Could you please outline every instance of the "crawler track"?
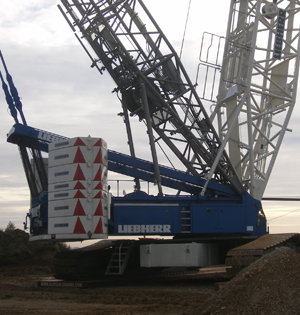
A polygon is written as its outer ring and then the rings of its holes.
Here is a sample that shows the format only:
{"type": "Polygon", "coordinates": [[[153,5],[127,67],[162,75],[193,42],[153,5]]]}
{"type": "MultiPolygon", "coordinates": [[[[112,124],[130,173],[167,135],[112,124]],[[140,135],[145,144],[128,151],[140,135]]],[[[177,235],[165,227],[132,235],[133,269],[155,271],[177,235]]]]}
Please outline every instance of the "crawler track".
{"type": "Polygon", "coordinates": [[[282,246],[286,246],[292,248],[298,253],[300,249],[300,234],[294,233],[289,233],[287,234],[268,234],[261,237],[253,241],[241,246],[232,249],[227,253],[226,262],[226,266],[232,266],[232,268],[228,270],[231,276],[235,275],[242,269],[246,267],[266,254],[269,253],[277,248],[282,246]]]}
{"type": "MultiPolygon", "coordinates": [[[[106,280],[119,278],[123,280],[127,278],[132,278],[136,279],[145,277],[162,276],[174,274],[184,274],[198,271],[198,268],[140,268],[140,245],[148,241],[120,240],[115,240],[113,241],[101,241],[90,246],[73,250],[61,252],[56,254],[52,262],[52,268],[55,278],[70,281],[87,281],[102,280],[105,278],[106,280]],[[130,246],[131,250],[126,265],[125,271],[120,274],[106,271],[113,257],[115,249],[119,251],[121,243],[123,247],[130,246]]],[[[154,242],[154,240],[149,240],[149,242],[154,242]]]]}
{"type": "MultiPolygon", "coordinates": [[[[159,277],[173,273],[175,268],[140,268],[140,244],[156,243],[155,239],[141,239],[139,240],[105,240],[83,248],[57,253],[53,260],[53,271],[56,278],[68,281],[81,281],[118,279],[152,277],[159,277]],[[124,268],[119,267],[119,263],[124,264],[124,268]]],[[[278,247],[285,246],[292,248],[298,253],[300,250],[300,234],[292,233],[287,234],[267,234],[253,241],[240,239],[235,242],[230,241],[222,243],[222,239],[213,240],[219,244],[221,250],[226,249],[225,253],[227,253],[225,264],[229,267],[227,272],[230,276],[234,276],[242,269],[246,267],[264,255],[274,250],[278,247]],[[245,245],[234,247],[241,244],[241,242],[247,242],[245,245]]],[[[181,268],[175,271],[175,272],[186,273],[193,271],[193,269],[185,268],[181,268]]],[[[223,260],[219,263],[224,263],[225,254],[223,260]]]]}
{"type": "Polygon", "coordinates": [[[52,267],[54,274],[57,279],[72,280],[87,280],[98,279],[104,274],[105,268],[109,260],[114,246],[116,242],[112,241],[102,241],[89,246],[79,249],[64,251],[56,254],[52,262],[52,267]]]}
{"type": "Polygon", "coordinates": [[[156,276],[149,276],[123,277],[105,277],[100,280],[84,281],[69,281],[50,279],[44,279],[37,282],[38,287],[65,288],[84,288],[107,287],[113,287],[127,285],[141,285],[146,286],[155,284],[170,285],[183,285],[205,283],[220,281],[227,281],[229,278],[226,272],[226,268],[223,264],[219,266],[208,267],[200,270],[181,270],[165,273],[157,273],[156,276]]]}

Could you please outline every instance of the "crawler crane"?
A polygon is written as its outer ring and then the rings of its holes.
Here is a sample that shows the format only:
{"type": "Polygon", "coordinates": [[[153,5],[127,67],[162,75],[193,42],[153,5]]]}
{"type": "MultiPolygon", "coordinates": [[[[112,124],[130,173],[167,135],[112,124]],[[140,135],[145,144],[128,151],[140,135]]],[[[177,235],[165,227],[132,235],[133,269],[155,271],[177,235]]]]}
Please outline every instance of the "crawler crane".
{"type": "MultiPolygon", "coordinates": [[[[299,69],[299,37],[300,1],[231,0],[222,65],[210,60],[208,51],[220,38],[206,32],[203,42],[198,77],[211,73],[220,80],[216,98],[211,94],[213,112],[209,116],[203,104],[204,95],[200,98],[178,55],[146,7],[142,0],[62,0],[59,9],[92,62],[92,66],[103,76],[110,75],[116,84],[115,93],[119,95],[128,140],[130,155],[109,150],[102,138],[82,137],[68,138],[27,126],[13,82],[5,66],[9,88],[1,76],[8,104],[15,123],[8,135],[8,141],[19,146],[31,195],[31,209],[27,216],[30,224],[30,233],[32,241],[68,241],[92,239],[105,239],[110,236],[126,236],[126,239],[113,240],[109,238],[87,248],[57,255],[55,263],[56,276],[68,279],[83,279],[114,275],[132,275],[154,272],[171,267],[196,268],[224,262],[228,250],[227,263],[238,270],[277,246],[285,244],[298,248],[298,234],[269,235],[261,201],[295,104],[299,69]],[[136,158],[131,125],[132,118],[144,123],[149,139],[152,162],[136,158]],[[122,197],[110,195],[108,183],[109,171],[129,176],[134,179],[134,191],[122,197]],[[156,197],[143,192],[140,187],[140,180],[156,183],[158,190],[156,197]],[[161,165],[157,153],[158,146],[163,148],[175,168],[161,165]],[[172,195],[164,194],[164,186],[177,191],[172,195]],[[41,151],[50,153],[48,161],[42,159],[41,151]],[[16,108],[21,115],[23,123],[19,123],[16,108]],[[33,162],[29,157],[28,150],[32,152],[33,162]],[[152,238],[159,234],[163,239],[152,238]],[[130,240],[133,236],[141,239],[130,240]]],[[[217,86],[216,82],[206,82],[205,86],[217,86]]]]}

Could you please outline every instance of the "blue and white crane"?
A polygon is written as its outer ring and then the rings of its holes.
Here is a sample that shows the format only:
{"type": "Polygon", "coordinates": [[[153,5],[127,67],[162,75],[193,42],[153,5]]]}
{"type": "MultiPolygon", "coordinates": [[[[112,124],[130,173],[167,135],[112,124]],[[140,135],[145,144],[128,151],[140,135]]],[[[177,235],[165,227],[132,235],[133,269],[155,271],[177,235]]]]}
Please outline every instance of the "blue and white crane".
{"type": "MultiPolygon", "coordinates": [[[[128,141],[130,155],[109,150],[103,145],[101,151],[106,162],[86,159],[85,153],[99,140],[77,137],[71,139],[27,126],[15,88],[6,68],[9,91],[2,76],[3,87],[15,124],[8,135],[8,141],[19,146],[32,199],[29,215],[31,240],[56,241],[95,239],[112,236],[145,237],[139,241],[101,241],[98,250],[102,253],[99,274],[121,274],[140,261],[140,267],[197,267],[223,261],[228,250],[268,234],[266,218],[262,209],[261,200],[295,105],[299,66],[299,16],[300,2],[284,0],[272,3],[264,0],[231,0],[226,39],[222,65],[205,58],[199,66],[200,71],[220,73],[217,97],[211,99],[213,112],[209,115],[176,52],[146,7],[142,0],[61,0],[63,6],[58,6],[95,68],[105,76],[107,71],[116,83],[115,93],[119,94],[128,141]],[[66,164],[52,161],[70,158],[67,150],[76,152],[78,158],[72,158],[73,167],[82,169],[104,165],[101,176],[102,222],[98,210],[90,210],[80,198],[97,199],[99,186],[92,183],[101,179],[96,177],[89,183],[87,179],[73,176],[70,180],[81,194],[75,194],[71,203],[62,196],[70,196],[71,185],[66,178],[56,187],[70,187],[55,194],[55,179],[48,179],[40,151],[49,153],[48,178],[60,166],[59,176],[66,173],[66,164]],[[144,123],[148,134],[152,161],[146,161],[136,157],[131,125],[132,118],[144,123]],[[122,197],[110,196],[106,178],[105,170],[133,177],[134,191],[122,197]],[[180,167],[172,168],[160,164],[157,152],[158,145],[163,147],[170,161],[180,167]],[[141,191],[140,180],[156,183],[158,190],[156,197],[141,191]],[[171,236],[171,239],[151,240],[146,237],[150,235],[171,236]],[[164,186],[175,190],[173,196],[164,194],[164,186]],[[32,150],[34,162],[30,162],[27,151],[32,150]],[[56,194],[61,206],[53,206],[56,194]],[[20,112],[22,123],[18,121],[16,108],[20,112]],[[93,224],[96,211],[98,224],[93,224]],[[73,203],[75,208],[66,214],[73,203]],[[117,266],[112,265],[114,260],[118,261],[117,266]],[[77,147],[69,149],[68,145],[77,147]]],[[[203,37],[203,48],[212,46],[216,36],[203,37]]],[[[215,82],[205,82],[205,86],[215,86],[215,82]]],[[[295,236],[282,237],[283,242],[295,236]]],[[[81,253],[82,262],[86,259],[81,253]]]]}

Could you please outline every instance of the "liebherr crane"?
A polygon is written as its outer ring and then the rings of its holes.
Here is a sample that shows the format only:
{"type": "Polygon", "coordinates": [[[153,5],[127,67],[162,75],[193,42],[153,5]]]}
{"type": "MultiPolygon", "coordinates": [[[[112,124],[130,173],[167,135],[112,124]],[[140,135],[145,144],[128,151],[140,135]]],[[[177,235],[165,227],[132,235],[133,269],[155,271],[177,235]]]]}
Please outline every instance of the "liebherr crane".
{"type": "MultiPolygon", "coordinates": [[[[214,102],[214,113],[208,115],[179,57],[146,7],[142,0],[62,0],[63,7],[58,7],[91,60],[92,64],[103,76],[107,71],[116,83],[115,92],[121,95],[121,104],[128,140],[130,155],[107,150],[105,140],[88,137],[66,138],[32,128],[17,121],[8,136],[8,141],[18,144],[21,140],[31,148],[31,140],[37,141],[40,150],[49,152],[48,187],[42,192],[48,195],[48,212],[42,211],[38,202],[33,202],[29,215],[31,240],[77,240],[105,238],[110,235],[144,236],[151,235],[173,236],[172,239],[155,240],[146,238],[138,241],[103,241],[88,251],[77,251],[57,257],[56,270],[58,275],[70,278],[130,273],[137,268],[198,267],[223,261],[228,250],[268,233],[261,203],[261,199],[277,155],[295,103],[299,63],[299,1],[231,1],[224,55],[222,66],[203,61],[207,71],[221,69],[218,97],[214,102]],[[144,123],[148,133],[152,162],[136,158],[130,119],[138,119],[144,123]],[[134,177],[135,187],[133,192],[123,197],[110,197],[107,182],[107,170],[134,177]],[[181,170],[159,165],[156,149],[161,141],[168,149],[168,159],[180,161],[181,170]],[[150,196],[140,190],[140,179],[157,183],[158,196],[150,196]],[[176,195],[163,195],[163,185],[178,190],[176,195]],[[70,256],[75,265],[70,267],[70,256]]],[[[273,238],[267,235],[267,240],[257,242],[262,255],[267,241],[270,248],[276,243],[297,242],[297,235],[291,234],[273,238]]],[[[242,251],[249,255],[250,243],[242,251]]],[[[243,255],[236,264],[244,266],[243,255]]]]}

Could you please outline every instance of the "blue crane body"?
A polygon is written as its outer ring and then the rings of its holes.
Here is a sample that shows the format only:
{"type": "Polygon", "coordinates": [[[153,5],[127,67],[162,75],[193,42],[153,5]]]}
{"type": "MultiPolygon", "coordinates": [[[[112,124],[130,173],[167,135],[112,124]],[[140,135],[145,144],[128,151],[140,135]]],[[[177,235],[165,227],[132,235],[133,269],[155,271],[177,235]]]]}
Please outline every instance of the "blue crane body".
{"type": "MultiPolygon", "coordinates": [[[[192,195],[178,196],[151,196],[138,191],[132,193],[125,197],[112,197],[111,208],[114,220],[110,222],[112,235],[137,235],[154,234],[173,235],[182,233],[203,234],[230,234],[258,236],[266,233],[266,220],[260,212],[262,208],[260,201],[254,199],[245,191],[240,197],[226,185],[211,181],[208,188],[213,192],[202,197],[199,193],[203,184],[203,179],[180,171],[160,166],[160,172],[162,176],[162,182],[165,186],[187,192],[192,195]],[[158,230],[159,229],[140,228],[144,226],[167,226],[171,228],[158,230]]],[[[133,177],[138,177],[147,181],[154,182],[153,169],[153,163],[113,151],[108,151],[108,170],[133,177]]],[[[8,142],[18,144],[20,137],[30,147],[32,141],[37,140],[41,151],[48,153],[48,143],[69,138],[20,124],[15,124],[8,135],[8,142]]],[[[36,228],[32,217],[30,230],[32,235],[37,235],[41,233],[39,224],[36,228]]],[[[31,207],[36,207],[40,201],[38,195],[37,198],[33,198],[31,207]]],[[[45,194],[42,203],[46,200],[45,207],[47,206],[47,199],[45,194]]]]}

